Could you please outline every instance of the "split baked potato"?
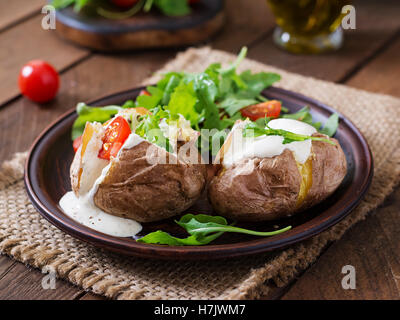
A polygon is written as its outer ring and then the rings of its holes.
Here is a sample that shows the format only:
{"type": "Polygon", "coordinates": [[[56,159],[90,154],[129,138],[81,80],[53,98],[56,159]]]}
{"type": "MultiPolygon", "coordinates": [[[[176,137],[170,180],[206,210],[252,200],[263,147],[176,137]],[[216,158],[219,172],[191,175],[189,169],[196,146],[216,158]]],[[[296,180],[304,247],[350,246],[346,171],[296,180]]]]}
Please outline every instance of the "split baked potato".
{"type": "MultiPolygon", "coordinates": [[[[187,156],[189,151],[180,152],[183,142],[192,146],[198,137],[196,132],[188,127],[176,126],[171,130],[175,136],[177,143],[173,152],[157,145],[136,134],[132,131],[117,153],[107,159],[101,159],[99,151],[106,145],[107,125],[113,125],[113,119],[105,126],[98,123],[87,123],[82,138],[82,143],[76,153],[70,171],[72,189],[78,197],[90,196],[95,206],[112,215],[135,220],[139,222],[148,222],[165,219],[177,215],[191,206],[201,196],[206,184],[207,170],[205,165],[200,163],[198,154],[192,154],[198,149],[190,148],[191,156],[187,156]],[[197,161],[189,161],[194,157],[197,161]]],[[[137,110],[130,109],[121,114],[117,114],[114,118],[123,117],[130,126],[137,126],[136,120],[142,116],[137,110]]]]}
{"type": "Polygon", "coordinates": [[[217,157],[219,170],[209,185],[208,194],[209,200],[217,213],[235,220],[256,221],[273,220],[293,215],[295,213],[310,207],[322,201],[334,192],[342,182],[347,172],[346,158],[338,141],[316,132],[314,128],[300,121],[285,119],[273,120],[269,123],[271,127],[277,123],[276,128],[312,136],[321,141],[311,140],[281,144],[275,141],[280,138],[273,136],[268,136],[256,138],[254,156],[242,152],[244,156],[232,156],[230,152],[234,143],[234,132],[243,132],[244,122],[240,122],[235,125],[217,157]],[[265,156],[259,156],[263,147],[273,152],[265,156]],[[299,124],[302,130],[297,131],[299,124]],[[280,126],[284,121],[284,127],[280,126]],[[295,130],[291,130],[293,126],[295,130]]]}

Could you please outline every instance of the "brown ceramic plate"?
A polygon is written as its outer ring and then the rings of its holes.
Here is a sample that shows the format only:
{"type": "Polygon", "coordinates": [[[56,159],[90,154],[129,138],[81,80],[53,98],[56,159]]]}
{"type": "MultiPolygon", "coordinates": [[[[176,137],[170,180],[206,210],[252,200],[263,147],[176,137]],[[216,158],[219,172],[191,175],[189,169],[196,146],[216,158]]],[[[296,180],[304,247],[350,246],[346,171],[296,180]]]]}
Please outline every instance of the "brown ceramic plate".
{"type": "MultiPolygon", "coordinates": [[[[66,216],[57,203],[64,193],[71,190],[69,174],[69,168],[74,154],[70,137],[71,126],[76,117],[75,111],[71,110],[52,124],[37,138],[32,147],[25,167],[25,182],[28,194],[37,210],[51,223],[72,236],[102,248],[129,255],[151,258],[174,259],[205,259],[228,258],[259,253],[285,247],[315,235],[340,221],[359,203],[369,187],[373,173],[373,160],[366,140],[354,124],[344,117],[340,115],[340,125],[335,136],[339,141],[346,155],[349,170],[341,185],[333,195],[318,205],[293,217],[271,222],[238,224],[240,226],[262,231],[274,230],[274,226],[284,227],[291,224],[292,229],[285,233],[266,238],[226,233],[210,245],[202,246],[164,246],[137,243],[134,239],[109,236],[85,227],[66,216]]],[[[281,100],[292,113],[306,105],[310,107],[314,120],[324,123],[335,110],[321,103],[293,92],[271,87],[262,93],[268,98],[281,100]]],[[[144,224],[141,235],[160,229],[181,236],[185,236],[172,219],[144,224]]],[[[94,105],[121,104],[127,100],[135,98],[142,88],[138,88],[115,94],[90,103],[94,105]]],[[[188,212],[212,214],[212,209],[206,199],[200,199],[188,212]]]]}

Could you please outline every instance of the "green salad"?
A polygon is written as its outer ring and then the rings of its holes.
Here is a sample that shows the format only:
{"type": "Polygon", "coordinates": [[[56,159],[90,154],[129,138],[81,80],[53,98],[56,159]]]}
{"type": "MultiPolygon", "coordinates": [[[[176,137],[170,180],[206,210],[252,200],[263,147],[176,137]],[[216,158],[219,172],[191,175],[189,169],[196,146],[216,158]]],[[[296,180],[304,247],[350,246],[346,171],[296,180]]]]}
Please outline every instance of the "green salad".
{"type": "MultiPolygon", "coordinates": [[[[122,109],[142,107],[149,110],[152,114],[146,116],[146,125],[140,127],[141,136],[145,135],[147,131],[158,127],[161,118],[175,119],[181,115],[190,122],[193,129],[213,129],[214,134],[211,139],[223,139],[222,131],[232,128],[235,121],[248,119],[253,120],[253,127],[259,127],[259,131],[265,132],[265,126],[271,118],[288,118],[303,121],[313,126],[320,132],[329,136],[333,136],[337,129],[339,118],[337,114],[333,114],[323,126],[318,122],[314,122],[309,109],[307,106],[295,113],[290,113],[279,101],[266,99],[261,92],[279,80],[281,76],[275,73],[263,72],[253,73],[249,70],[238,73],[237,68],[246,55],[248,49],[243,47],[236,60],[225,69],[218,63],[211,64],[202,72],[195,73],[179,72],[168,72],[153,86],[149,86],[134,100],[129,100],[120,106],[113,105],[101,107],[89,106],[84,103],[78,103],[77,108],[78,117],[72,127],[72,139],[74,140],[81,136],[87,121],[105,123],[122,109]]],[[[291,133],[292,139],[304,139],[298,135],[291,133]]],[[[212,140],[206,142],[211,144],[212,140]]]]}

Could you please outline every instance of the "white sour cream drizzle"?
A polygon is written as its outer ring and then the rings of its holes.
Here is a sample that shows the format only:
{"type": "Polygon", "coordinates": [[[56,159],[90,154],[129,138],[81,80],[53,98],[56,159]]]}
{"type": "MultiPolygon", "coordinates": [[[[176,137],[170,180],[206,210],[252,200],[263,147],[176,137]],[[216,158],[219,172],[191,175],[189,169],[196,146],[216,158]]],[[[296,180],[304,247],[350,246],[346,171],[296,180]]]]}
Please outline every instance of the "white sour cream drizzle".
{"type": "MultiPolygon", "coordinates": [[[[252,138],[243,137],[242,130],[246,122],[242,122],[232,128],[232,138],[228,149],[223,157],[223,162],[224,167],[228,168],[243,159],[252,157],[265,158],[273,157],[281,154],[286,148],[292,151],[296,161],[302,164],[306,162],[311,153],[311,140],[299,141],[292,142],[287,144],[283,144],[284,137],[280,136],[263,136],[252,138]]],[[[280,118],[280,119],[271,120],[268,124],[272,129],[281,129],[295,133],[310,136],[318,131],[313,126],[297,120],[280,118]]]]}
{"type": "MultiPolygon", "coordinates": [[[[111,215],[103,211],[94,204],[93,198],[99,186],[104,179],[114,161],[119,161],[118,157],[123,149],[130,149],[144,141],[141,137],[134,133],[131,133],[120,150],[116,158],[110,161],[108,165],[103,168],[100,175],[95,181],[91,189],[85,194],[77,197],[73,191],[68,192],[60,199],[59,204],[66,215],[85,226],[106,234],[119,237],[131,237],[140,232],[142,228],[141,224],[133,220],[119,217],[111,215]]],[[[97,154],[93,155],[97,158],[97,154]]]]}

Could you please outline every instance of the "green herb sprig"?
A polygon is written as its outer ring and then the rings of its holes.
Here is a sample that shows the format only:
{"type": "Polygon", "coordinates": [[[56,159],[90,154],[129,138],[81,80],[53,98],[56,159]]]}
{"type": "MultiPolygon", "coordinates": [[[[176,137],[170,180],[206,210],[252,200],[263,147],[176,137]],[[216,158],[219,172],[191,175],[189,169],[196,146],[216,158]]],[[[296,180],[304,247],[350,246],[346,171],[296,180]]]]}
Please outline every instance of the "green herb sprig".
{"type": "Polygon", "coordinates": [[[288,131],[281,129],[276,129],[270,128],[267,123],[265,128],[259,127],[256,123],[251,122],[246,124],[243,130],[243,137],[257,137],[265,135],[268,136],[282,136],[284,139],[282,143],[285,144],[291,143],[297,141],[302,141],[309,140],[320,141],[328,143],[336,146],[336,143],[326,138],[310,136],[306,135],[298,134],[288,131]]]}
{"type": "Polygon", "coordinates": [[[230,232],[248,234],[250,235],[266,237],[276,235],[287,231],[291,229],[291,226],[286,227],[281,229],[269,232],[261,232],[228,225],[227,221],[224,217],[218,216],[213,216],[202,214],[192,215],[194,214],[186,214],[180,218],[180,220],[175,222],[187,231],[191,235],[185,238],[178,238],[160,230],[150,233],[141,238],[137,239],[137,242],[152,244],[159,244],[179,246],[184,245],[206,245],[220,236],[225,232],[230,232]]]}
{"type": "Polygon", "coordinates": [[[308,106],[305,107],[294,113],[281,115],[282,118],[298,120],[314,126],[320,133],[325,134],[331,137],[334,135],[337,130],[339,123],[339,116],[337,113],[333,113],[328,119],[323,127],[322,126],[321,122],[314,122],[308,106]]]}

